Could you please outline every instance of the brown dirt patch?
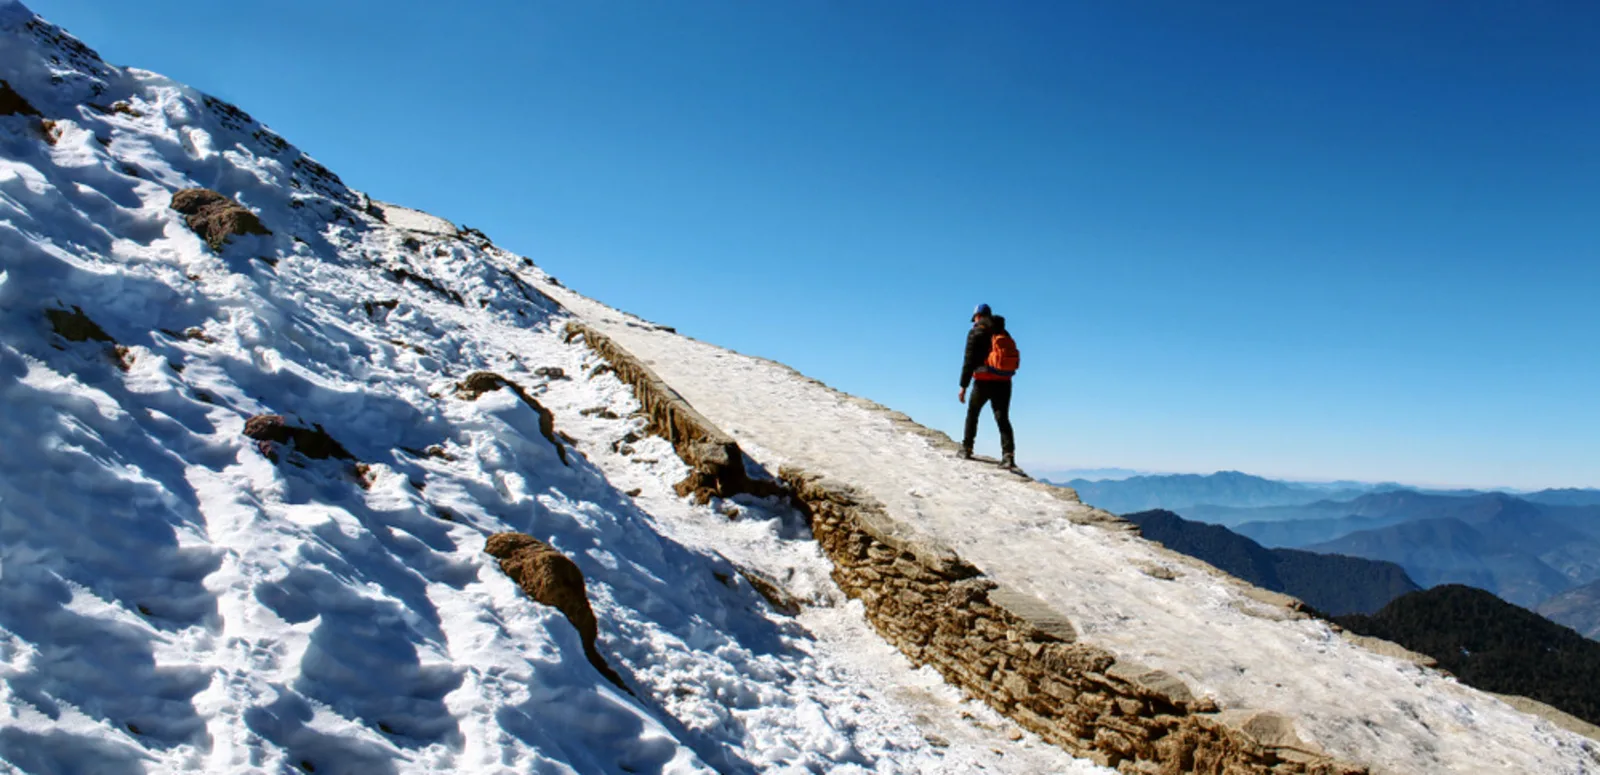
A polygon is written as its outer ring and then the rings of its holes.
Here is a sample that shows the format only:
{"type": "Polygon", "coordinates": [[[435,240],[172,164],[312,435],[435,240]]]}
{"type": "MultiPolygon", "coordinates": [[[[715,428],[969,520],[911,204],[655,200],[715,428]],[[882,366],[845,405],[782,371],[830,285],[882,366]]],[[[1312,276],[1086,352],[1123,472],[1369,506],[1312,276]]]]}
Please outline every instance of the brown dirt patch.
{"type": "Polygon", "coordinates": [[[231,199],[215,191],[202,188],[182,189],[174,194],[170,207],[185,215],[187,225],[215,251],[221,251],[231,236],[251,234],[256,235],[270,235],[271,231],[264,226],[257,215],[231,199]]]}

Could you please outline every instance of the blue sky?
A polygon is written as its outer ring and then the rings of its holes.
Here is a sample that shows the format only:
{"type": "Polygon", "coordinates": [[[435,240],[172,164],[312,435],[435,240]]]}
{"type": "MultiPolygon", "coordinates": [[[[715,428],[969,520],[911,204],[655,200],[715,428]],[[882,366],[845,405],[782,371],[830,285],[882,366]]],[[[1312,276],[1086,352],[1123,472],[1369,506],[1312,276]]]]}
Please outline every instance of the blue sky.
{"type": "MultiPolygon", "coordinates": [[[[1600,56],[1600,7],[1592,3],[1386,2],[843,2],[468,2],[240,0],[214,12],[171,0],[25,0],[117,63],[152,69],[236,102],[363,190],[479,228],[587,294],[708,341],[786,362],[839,388],[883,402],[947,432],[959,431],[956,374],[969,311],[980,300],[1007,316],[1025,357],[1013,411],[1022,462],[1039,467],[1101,466],[1484,486],[1600,486],[1600,310],[1600,56]]],[[[979,449],[998,444],[987,420],[979,449]]]]}

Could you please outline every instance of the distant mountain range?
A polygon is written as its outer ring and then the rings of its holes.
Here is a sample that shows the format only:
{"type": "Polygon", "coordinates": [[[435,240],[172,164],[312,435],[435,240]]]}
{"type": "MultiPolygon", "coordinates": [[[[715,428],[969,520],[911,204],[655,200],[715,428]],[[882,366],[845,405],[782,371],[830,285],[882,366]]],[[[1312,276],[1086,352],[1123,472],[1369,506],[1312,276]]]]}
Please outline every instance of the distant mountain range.
{"type": "Polygon", "coordinates": [[[1549,489],[1523,495],[1524,499],[1538,503],[1559,506],[1593,506],[1600,505],[1600,489],[1586,489],[1565,488],[1561,489],[1549,489]]]}
{"type": "MultiPolygon", "coordinates": [[[[1536,551],[1519,549],[1518,542],[1510,541],[1518,526],[1512,523],[1470,525],[1458,519],[1423,519],[1382,528],[1357,532],[1329,542],[1312,545],[1309,550],[1392,561],[1402,566],[1421,584],[1428,587],[1452,583],[1464,584],[1490,591],[1507,601],[1529,608],[1573,586],[1575,582],[1540,559],[1536,551]]],[[[1596,554],[1600,557],[1600,546],[1595,546],[1596,554]]]]}
{"type": "MultiPolygon", "coordinates": [[[[1371,610],[1384,601],[1349,591],[1342,595],[1287,589],[1275,551],[1298,549],[1320,556],[1338,555],[1397,564],[1413,582],[1425,588],[1446,584],[1463,584],[1481,588],[1526,608],[1555,611],[1583,633],[1594,633],[1600,618],[1600,589],[1585,595],[1576,589],[1600,580],[1600,489],[1555,489],[1517,495],[1502,492],[1410,490],[1389,484],[1336,483],[1324,485],[1276,481],[1234,471],[1208,475],[1139,476],[1120,481],[1073,482],[1083,500],[1131,517],[1154,509],[1148,504],[1191,504],[1164,507],[1191,524],[1161,540],[1177,550],[1198,556],[1256,584],[1293,593],[1317,608],[1334,612],[1371,610]],[[1226,526],[1258,546],[1253,550],[1192,523],[1226,526]]],[[[1286,567],[1302,567],[1311,562],[1303,559],[1286,567]]]]}
{"type": "Polygon", "coordinates": [[[1600,578],[1600,506],[1549,506],[1498,493],[1464,497],[1397,492],[1366,495],[1341,504],[1321,502],[1300,507],[1262,509],[1196,510],[1207,516],[1235,521],[1234,530],[1267,546],[1300,548],[1397,562],[1424,588],[1446,583],[1462,583],[1484,588],[1520,605],[1534,607],[1555,594],[1600,578]]]}
{"type": "Polygon", "coordinates": [[[1131,469],[1111,467],[1102,468],[1079,468],[1061,469],[1029,468],[1029,473],[1036,478],[1048,481],[1064,483],[1071,480],[1099,481],[1106,480],[1121,480],[1148,474],[1148,472],[1131,469]]]}
{"type": "Polygon", "coordinates": [[[1304,504],[1257,508],[1207,505],[1191,508],[1186,516],[1193,519],[1237,526],[1242,532],[1270,545],[1299,546],[1351,532],[1412,520],[1435,518],[1456,518],[1471,522],[1481,521],[1501,512],[1513,504],[1523,504],[1535,512],[1539,508],[1512,496],[1501,493],[1451,495],[1407,490],[1392,490],[1365,494],[1346,500],[1327,499],[1304,504]],[[1336,530],[1325,538],[1312,538],[1316,533],[1336,530]],[[1344,525],[1337,521],[1358,517],[1344,525]],[[1304,537],[1295,531],[1308,530],[1304,537]]]}
{"type": "MultiPolygon", "coordinates": [[[[1329,482],[1300,482],[1277,480],[1234,471],[1223,471],[1207,475],[1189,474],[1134,475],[1126,469],[1098,469],[1074,471],[1036,472],[1041,478],[1075,488],[1085,502],[1119,514],[1155,509],[1171,509],[1189,518],[1228,524],[1238,524],[1223,517],[1226,509],[1308,505],[1327,500],[1330,504],[1353,500],[1363,495],[1402,492],[1444,497],[1470,497],[1491,494],[1505,494],[1540,504],[1556,506],[1600,506],[1600,489],[1551,489],[1530,493],[1491,490],[1421,488],[1392,482],[1368,483],[1347,481],[1329,482]],[[1221,509],[1216,516],[1198,511],[1194,507],[1221,509]],[[1078,474],[1077,478],[1063,479],[1065,474],[1078,474]]],[[[1304,519],[1304,515],[1285,515],[1285,519],[1304,519]]],[[[1345,512],[1330,516],[1348,516],[1345,512]]]]}
{"type": "Polygon", "coordinates": [[[1355,632],[1385,639],[1431,657],[1466,684],[1489,691],[1531,697],[1592,723],[1600,723],[1600,643],[1479,589],[1461,585],[1445,585],[1399,597],[1375,614],[1338,617],[1337,622],[1355,632]]]}
{"type": "Polygon", "coordinates": [[[1225,471],[1207,475],[1182,474],[1176,475],[1145,475],[1116,480],[1073,479],[1064,484],[1074,488],[1085,502],[1119,514],[1155,509],[1180,510],[1203,504],[1217,504],[1249,507],[1303,504],[1325,499],[1343,499],[1361,495],[1362,490],[1330,489],[1309,485],[1278,481],[1233,471],[1225,471]]]}
{"type": "Polygon", "coordinates": [[[1139,525],[1144,536],[1173,550],[1197,558],[1252,584],[1295,596],[1321,612],[1331,615],[1375,612],[1395,598],[1419,588],[1400,566],[1394,563],[1290,549],[1268,549],[1221,526],[1191,521],[1163,509],[1128,514],[1124,517],[1139,525]]]}

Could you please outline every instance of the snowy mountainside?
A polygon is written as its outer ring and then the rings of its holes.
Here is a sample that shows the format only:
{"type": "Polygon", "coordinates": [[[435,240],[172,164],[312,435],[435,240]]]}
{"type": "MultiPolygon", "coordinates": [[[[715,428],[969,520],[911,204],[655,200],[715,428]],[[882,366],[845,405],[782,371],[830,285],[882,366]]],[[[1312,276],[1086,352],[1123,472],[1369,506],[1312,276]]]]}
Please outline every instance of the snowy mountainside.
{"type": "Polygon", "coordinates": [[[0,115],[0,598],[0,772],[579,772],[1104,772],[1046,745],[908,664],[872,634],[827,577],[827,566],[786,505],[750,499],[693,506],[671,492],[686,471],[663,440],[641,436],[633,394],[611,375],[591,376],[596,357],[558,334],[567,312],[538,290],[548,279],[537,267],[439,219],[377,205],[241,110],[150,72],[114,67],[15,1],[0,0],[0,77],[29,108],[0,115]],[[630,690],[615,688],[587,663],[576,632],[558,612],[529,600],[482,551],[486,535],[513,529],[544,539],[581,566],[600,625],[600,650],[630,690]],[[215,252],[169,207],[176,190],[212,188],[255,212],[270,234],[237,236],[215,252]],[[267,413],[328,433],[354,460],[320,459],[246,437],[246,420],[267,413]],[[491,370],[518,384],[553,414],[562,439],[546,440],[538,414],[507,389],[463,401],[453,386],[473,370],[491,370]],[[784,574],[786,587],[814,604],[794,619],[775,612],[740,574],[744,565],[784,574]]]}

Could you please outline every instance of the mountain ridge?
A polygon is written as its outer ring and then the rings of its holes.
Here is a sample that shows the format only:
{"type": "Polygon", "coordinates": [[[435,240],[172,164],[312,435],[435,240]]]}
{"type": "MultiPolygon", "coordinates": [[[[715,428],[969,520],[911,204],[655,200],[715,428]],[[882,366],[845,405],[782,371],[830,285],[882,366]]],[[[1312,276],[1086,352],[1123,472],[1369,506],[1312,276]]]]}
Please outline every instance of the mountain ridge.
{"type": "Polygon", "coordinates": [[[1297,597],[1321,612],[1333,615],[1375,612],[1400,595],[1420,589],[1397,563],[1287,549],[1269,549],[1222,526],[1186,520],[1171,511],[1160,510],[1124,515],[1140,527],[1143,535],[1176,551],[1201,559],[1250,583],[1297,597]]]}

